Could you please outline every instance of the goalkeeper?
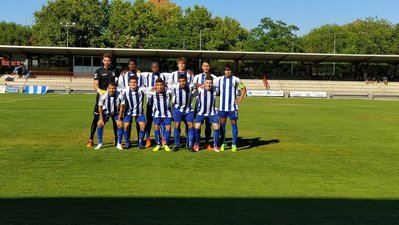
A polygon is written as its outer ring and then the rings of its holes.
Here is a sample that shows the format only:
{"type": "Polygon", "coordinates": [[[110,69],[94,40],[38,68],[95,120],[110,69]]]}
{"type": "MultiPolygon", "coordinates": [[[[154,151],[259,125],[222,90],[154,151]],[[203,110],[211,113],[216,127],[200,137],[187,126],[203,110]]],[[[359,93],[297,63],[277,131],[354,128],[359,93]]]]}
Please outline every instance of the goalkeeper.
{"type": "MultiPolygon", "coordinates": [[[[93,140],[99,118],[98,106],[99,98],[106,93],[107,88],[110,83],[116,83],[117,79],[119,76],[119,72],[115,69],[111,69],[112,59],[112,55],[106,52],[102,57],[102,62],[103,66],[96,70],[94,77],[94,89],[96,90],[97,94],[94,109],[93,115],[93,120],[91,126],[90,133],[90,137],[86,145],[88,147],[93,147],[94,143],[93,140]]],[[[117,125],[115,119],[111,117],[112,119],[115,138],[115,142],[116,144],[117,130],[117,125]]]]}

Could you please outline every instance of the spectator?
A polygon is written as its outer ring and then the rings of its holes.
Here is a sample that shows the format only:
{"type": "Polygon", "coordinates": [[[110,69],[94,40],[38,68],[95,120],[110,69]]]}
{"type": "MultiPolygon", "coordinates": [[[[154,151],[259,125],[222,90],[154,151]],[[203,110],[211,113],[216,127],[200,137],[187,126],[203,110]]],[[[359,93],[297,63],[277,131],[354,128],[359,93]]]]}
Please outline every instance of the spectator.
{"type": "Polygon", "coordinates": [[[369,82],[368,74],[366,73],[365,72],[363,77],[366,84],[370,83],[369,82]]]}
{"type": "Polygon", "coordinates": [[[15,67],[12,73],[11,74],[12,76],[17,75],[18,77],[18,68],[20,67],[15,67]]]}
{"type": "Polygon", "coordinates": [[[269,75],[267,74],[269,74],[266,70],[263,76],[263,83],[265,87],[266,90],[270,90],[270,85],[268,81],[269,79],[269,75]]]}
{"type": "Polygon", "coordinates": [[[31,73],[30,73],[23,63],[21,65],[21,74],[23,78],[27,79],[29,78],[31,73]]]}
{"type": "Polygon", "coordinates": [[[389,77],[385,76],[382,78],[383,82],[384,85],[388,85],[388,78],[389,77]]]}

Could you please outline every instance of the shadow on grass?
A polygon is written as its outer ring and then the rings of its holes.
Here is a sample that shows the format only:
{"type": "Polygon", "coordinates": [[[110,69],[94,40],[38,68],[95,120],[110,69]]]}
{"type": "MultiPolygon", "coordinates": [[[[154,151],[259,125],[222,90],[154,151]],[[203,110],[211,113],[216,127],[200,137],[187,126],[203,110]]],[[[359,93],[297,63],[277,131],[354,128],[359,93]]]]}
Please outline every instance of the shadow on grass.
{"type": "Polygon", "coordinates": [[[273,144],[277,144],[280,143],[280,140],[276,139],[267,140],[263,140],[259,137],[253,138],[243,138],[239,137],[237,142],[237,146],[239,150],[246,150],[251,149],[255,147],[259,147],[273,144]]]}
{"type": "Polygon", "coordinates": [[[399,223],[399,200],[325,199],[281,198],[225,198],[221,199],[211,198],[135,198],[42,198],[0,199],[0,224],[100,224],[137,224],[141,225],[168,224],[205,224],[209,225],[254,224],[261,224],[286,225],[291,224],[300,225],[319,224],[328,225],[333,224],[346,225],[362,225],[366,224],[387,225],[394,225],[399,223]]]}
{"type": "MultiPolygon", "coordinates": [[[[273,144],[277,144],[280,143],[280,139],[263,140],[259,137],[252,138],[248,138],[238,137],[237,146],[238,150],[242,151],[243,150],[248,150],[257,147],[265,146],[273,144]]],[[[228,146],[231,146],[232,142],[232,139],[230,138],[226,138],[226,142],[228,146]]]]}
{"type": "MultiPolygon", "coordinates": [[[[248,150],[257,147],[259,147],[273,144],[277,144],[280,143],[280,139],[263,140],[259,137],[253,138],[248,138],[238,137],[238,145],[237,143],[238,150],[248,150]]],[[[104,143],[104,145],[103,149],[114,148],[116,148],[115,147],[114,143],[110,142],[106,143],[104,143]]],[[[133,149],[137,147],[139,142],[135,141],[131,141],[131,145],[133,149]]],[[[226,142],[228,146],[231,146],[232,140],[231,138],[226,138],[226,142]]],[[[182,138],[181,142],[181,146],[185,146],[186,142],[186,138],[182,138]]],[[[171,138],[171,143],[173,147],[174,145],[173,140],[171,138]]],[[[202,145],[204,144],[204,140],[203,138],[201,143],[202,145]]],[[[155,147],[155,143],[152,143],[154,147],[155,147]]]]}

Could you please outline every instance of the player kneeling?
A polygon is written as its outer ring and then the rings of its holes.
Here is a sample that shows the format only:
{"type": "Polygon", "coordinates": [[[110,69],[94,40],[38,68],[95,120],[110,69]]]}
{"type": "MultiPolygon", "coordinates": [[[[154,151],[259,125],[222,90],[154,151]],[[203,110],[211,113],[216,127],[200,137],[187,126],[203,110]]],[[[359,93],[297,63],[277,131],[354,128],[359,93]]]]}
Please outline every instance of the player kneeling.
{"type": "Polygon", "coordinates": [[[102,95],[99,100],[98,104],[99,112],[99,120],[97,124],[98,145],[96,146],[95,150],[102,148],[103,144],[103,129],[106,123],[112,116],[117,122],[118,131],[117,132],[118,135],[117,146],[118,149],[122,149],[121,141],[123,132],[122,115],[118,112],[122,101],[122,95],[117,91],[117,87],[116,83],[112,82],[108,85],[106,94],[102,95]]]}
{"type": "Polygon", "coordinates": [[[201,126],[205,119],[208,118],[213,127],[214,133],[214,139],[213,148],[215,152],[219,152],[218,139],[220,134],[219,129],[219,119],[215,105],[217,92],[217,88],[213,86],[213,79],[210,75],[205,78],[204,88],[198,88],[196,94],[198,95],[197,114],[195,120],[195,144],[193,150],[197,153],[200,149],[199,145],[200,141],[200,132],[201,126]]]}
{"type": "Polygon", "coordinates": [[[171,95],[171,91],[166,89],[164,81],[160,77],[156,81],[155,90],[149,91],[147,94],[148,96],[153,98],[153,110],[154,134],[157,145],[152,151],[156,152],[163,147],[165,151],[170,152],[169,143],[170,143],[171,125],[171,114],[170,107],[171,95]],[[165,130],[164,135],[165,139],[165,143],[166,144],[162,145],[161,140],[161,135],[160,128],[161,124],[165,124],[165,130]]]}
{"type": "MultiPolygon", "coordinates": [[[[125,139],[125,148],[128,149],[130,148],[130,140],[129,129],[134,118],[139,125],[139,129],[138,138],[139,136],[138,146],[141,150],[145,148],[144,144],[144,140],[146,121],[144,114],[143,106],[144,102],[144,96],[147,89],[143,87],[138,87],[138,76],[132,76],[129,82],[129,88],[125,89],[122,94],[122,98],[123,100],[121,104],[120,114],[124,115],[123,122],[123,132],[125,139]]],[[[119,141],[119,135],[118,138],[119,141]]]]}

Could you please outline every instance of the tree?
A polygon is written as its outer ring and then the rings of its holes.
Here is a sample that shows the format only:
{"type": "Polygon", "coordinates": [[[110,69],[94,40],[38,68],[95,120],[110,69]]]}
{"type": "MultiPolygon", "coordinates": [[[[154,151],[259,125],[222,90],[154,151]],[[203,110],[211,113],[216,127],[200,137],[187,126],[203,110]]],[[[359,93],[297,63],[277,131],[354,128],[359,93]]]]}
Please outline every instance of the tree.
{"type": "Polygon", "coordinates": [[[155,10],[155,5],[149,2],[145,2],[144,0],[136,0],[133,4],[132,19],[129,24],[130,24],[130,30],[132,30],[132,35],[135,39],[135,45],[132,47],[139,48],[145,48],[146,40],[150,35],[154,34],[159,26],[162,26],[162,22],[158,21],[155,10]]]}
{"type": "Polygon", "coordinates": [[[183,39],[187,50],[188,49],[193,50],[197,50],[201,48],[204,49],[204,45],[203,44],[207,42],[210,38],[213,25],[212,22],[212,14],[203,6],[196,5],[192,8],[190,7],[185,10],[182,21],[180,23],[181,36],[181,40],[179,40],[179,43],[183,44],[183,39]]]}
{"type": "Polygon", "coordinates": [[[214,17],[208,9],[202,6],[196,5],[183,10],[177,5],[156,5],[144,0],[82,0],[53,0],[46,3],[40,10],[35,12],[35,23],[32,28],[14,24],[1,23],[0,43],[7,44],[57,46],[65,46],[67,41],[67,30],[59,23],[75,22],[76,26],[69,28],[69,46],[98,47],[138,48],[170,49],[207,50],[237,50],[269,52],[303,52],[326,53],[371,54],[399,54],[399,24],[395,25],[386,20],[372,17],[352,22],[345,25],[329,24],[313,29],[307,34],[300,38],[294,33],[299,30],[297,26],[287,24],[279,20],[275,21],[267,17],[262,19],[257,27],[249,31],[243,28],[237,20],[229,17],[214,17]]]}
{"type": "Polygon", "coordinates": [[[102,38],[104,45],[108,47],[117,47],[119,48],[127,46],[135,45],[136,41],[135,41],[131,30],[130,29],[130,23],[133,19],[132,11],[133,9],[131,3],[125,0],[113,0],[109,6],[108,11],[109,15],[108,16],[109,19],[102,38]]]}
{"type": "Polygon", "coordinates": [[[185,41],[182,40],[182,33],[181,26],[183,15],[180,7],[173,5],[165,5],[163,6],[155,7],[154,14],[157,20],[155,29],[153,33],[149,34],[146,39],[144,44],[145,48],[160,49],[183,49],[184,47],[185,41]]]}
{"type": "Polygon", "coordinates": [[[298,26],[292,25],[288,25],[282,21],[278,20],[274,21],[270,18],[266,17],[266,18],[261,19],[261,23],[255,28],[251,30],[248,39],[245,44],[245,49],[253,51],[278,52],[290,52],[292,47],[292,43],[297,41],[298,37],[293,33],[299,30],[298,26]]]}
{"type": "Polygon", "coordinates": [[[14,23],[8,23],[3,21],[1,22],[0,23],[0,45],[20,45],[24,46],[27,45],[31,45],[31,39],[30,39],[32,31],[30,27],[26,26],[24,26],[14,23]]]}
{"type": "Polygon", "coordinates": [[[341,26],[334,24],[325,25],[314,29],[302,38],[302,46],[304,51],[307,52],[334,53],[334,41],[336,46],[335,49],[335,53],[348,54],[393,54],[399,51],[395,47],[399,36],[396,26],[383,19],[373,18],[367,18],[364,20],[357,20],[351,23],[341,26]]]}
{"type": "Polygon", "coordinates": [[[399,24],[396,24],[393,29],[393,42],[390,53],[391,51],[394,54],[399,54],[399,24]]]}
{"type": "Polygon", "coordinates": [[[243,28],[242,28],[240,23],[236,20],[229,17],[222,18],[220,17],[216,17],[213,22],[214,26],[211,32],[211,37],[205,44],[205,49],[212,50],[221,50],[226,51],[239,50],[243,50],[244,46],[244,43],[248,37],[248,32],[243,28]]]}
{"type": "Polygon", "coordinates": [[[312,30],[306,35],[302,37],[301,42],[301,47],[304,52],[311,53],[334,53],[334,37],[335,39],[335,45],[336,43],[335,49],[336,53],[342,53],[343,49],[344,49],[346,44],[345,40],[349,35],[348,31],[343,27],[336,24],[328,24],[312,30]]]}
{"type": "Polygon", "coordinates": [[[370,17],[363,20],[357,20],[344,26],[349,33],[349,35],[347,39],[348,43],[346,47],[343,51],[343,53],[362,54],[391,54],[395,52],[391,50],[394,43],[394,25],[384,19],[370,17]]]}
{"type": "Polygon", "coordinates": [[[70,46],[95,46],[99,45],[99,41],[103,33],[107,18],[107,14],[105,14],[108,1],[104,0],[100,2],[99,0],[57,0],[55,1],[49,1],[43,6],[41,10],[34,13],[35,21],[33,28],[33,40],[35,45],[56,46],[65,46],[67,36],[65,28],[59,22],[68,23],[76,22],[76,26],[69,28],[69,40],[70,46]]]}

